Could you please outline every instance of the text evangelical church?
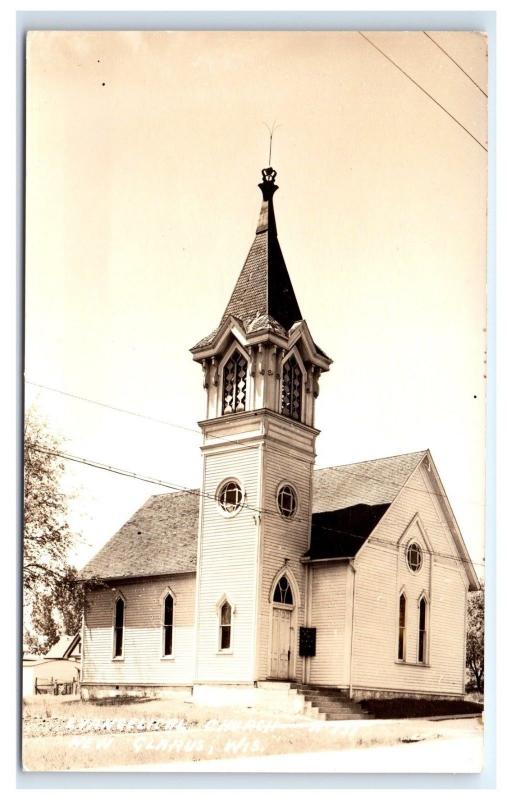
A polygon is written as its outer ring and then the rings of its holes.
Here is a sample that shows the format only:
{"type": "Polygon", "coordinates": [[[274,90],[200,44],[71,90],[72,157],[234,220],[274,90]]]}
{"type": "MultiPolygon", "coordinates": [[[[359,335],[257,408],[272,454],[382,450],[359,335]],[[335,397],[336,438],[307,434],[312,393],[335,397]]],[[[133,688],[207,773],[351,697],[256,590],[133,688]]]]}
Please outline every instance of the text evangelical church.
{"type": "Polygon", "coordinates": [[[314,468],[316,436],[314,414],[321,376],[333,363],[314,341],[300,310],[278,241],[273,204],[276,173],[271,167],[262,171],[262,206],[254,240],[218,328],[190,350],[202,368],[208,408],[202,427],[203,482],[200,490],[155,495],[149,499],[84,568],[82,576],[101,580],[89,593],[83,626],[82,689],[85,696],[144,690],[158,692],[183,687],[229,694],[248,689],[251,696],[270,681],[332,687],[354,698],[373,692],[459,696],[464,694],[467,592],[478,588],[478,580],[429,450],[321,470],[314,468]]]}

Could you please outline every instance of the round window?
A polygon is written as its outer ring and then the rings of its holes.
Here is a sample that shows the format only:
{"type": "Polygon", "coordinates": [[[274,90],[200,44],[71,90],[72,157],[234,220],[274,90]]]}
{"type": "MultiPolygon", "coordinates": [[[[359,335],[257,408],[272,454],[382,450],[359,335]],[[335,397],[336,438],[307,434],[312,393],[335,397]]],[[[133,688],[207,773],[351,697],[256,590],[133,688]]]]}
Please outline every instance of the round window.
{"type": "Polygon", "coordinates": [[[419,571],[422,565],[422,552],[420,546],[414,542],[409,545],[407,549],[407,562],[410,569],[414,572],[419,571]]]}
{"type": "Polygon", "coordinates": [[[234,480],[229,480],[220,487],[217,498],[219,505],[224,512],[231,514],[239,509],[243,500],[243,492],[238,482],[234,480]]]}
{"type": "Polygon", "coordinates": [[[286,484],[280,487],[278,491],[277,500],[279,512],[285,517],[289,518],[295,515],[297,508],[297,496],[295,490],[290,485],[286,484]]]}

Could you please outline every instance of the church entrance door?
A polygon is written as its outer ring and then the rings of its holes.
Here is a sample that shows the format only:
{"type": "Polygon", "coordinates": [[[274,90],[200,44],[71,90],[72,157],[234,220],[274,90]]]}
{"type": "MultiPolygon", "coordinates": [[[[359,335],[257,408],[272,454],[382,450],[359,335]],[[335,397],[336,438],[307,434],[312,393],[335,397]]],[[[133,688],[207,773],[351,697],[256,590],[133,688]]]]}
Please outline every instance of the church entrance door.
{"type": "Polygon", "coordinates": [[[291,619],[292,613],[290,609],[273,606],[272,627],[271,669],[271,678],[288,679],[290,675],[291,641],[291,619]]]}

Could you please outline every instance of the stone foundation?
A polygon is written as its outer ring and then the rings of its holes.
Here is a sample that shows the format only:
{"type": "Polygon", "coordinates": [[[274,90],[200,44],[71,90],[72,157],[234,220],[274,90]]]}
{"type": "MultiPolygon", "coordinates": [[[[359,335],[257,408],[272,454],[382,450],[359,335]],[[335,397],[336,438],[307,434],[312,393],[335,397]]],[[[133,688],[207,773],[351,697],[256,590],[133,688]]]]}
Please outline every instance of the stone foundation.
{"type": "Polygon", "coordinates": [[[148,685],[147,686],[131,685],[90,684],[81,684],[81,699],[86,701],[88,700],[121,697],[133,697],[168,698],[176,696],[181,697],[186,695],[190,696],[192,692],[192,686],[186,686],[148,685]]]}
{"type": "Polygon", "coordinates": [[[353,689],[351,696],[353,700],[357,701],[375,699],[375,700],[400,699],[406,698],[409,699],[432,700],[444,700],[451,701],[464,700],[465,694],[457,694],[421,693],[401,691],[357,689],[353,689]]]}

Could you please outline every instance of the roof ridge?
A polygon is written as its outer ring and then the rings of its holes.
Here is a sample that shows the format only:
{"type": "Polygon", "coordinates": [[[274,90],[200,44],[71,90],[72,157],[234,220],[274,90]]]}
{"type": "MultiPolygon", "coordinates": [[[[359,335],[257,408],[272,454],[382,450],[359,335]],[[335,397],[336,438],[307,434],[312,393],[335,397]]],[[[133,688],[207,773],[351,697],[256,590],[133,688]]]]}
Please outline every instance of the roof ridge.
{"type": "Polygon", "coordinates": [[[340,469],[349,466],[353,466],[361,464],[372,463],[378,461],[384,461],[410,455],[421,455],[430,451],[426,449],[419,451],[410,451],[389,456],[362,460],[342,464],[319,467],[315,467],[313,471],[320,471],[332,469],[340,469]]]}
{"type": "Polygon", "coordinates": [[[149,500],[159,497],[168,496],[177,496],[193,494],[200,494],[201,490],[198,488],[194,488],[190,489],[183,489],[179,490],[156,493],[149,496],[148,499],[149,500]]]}

